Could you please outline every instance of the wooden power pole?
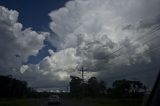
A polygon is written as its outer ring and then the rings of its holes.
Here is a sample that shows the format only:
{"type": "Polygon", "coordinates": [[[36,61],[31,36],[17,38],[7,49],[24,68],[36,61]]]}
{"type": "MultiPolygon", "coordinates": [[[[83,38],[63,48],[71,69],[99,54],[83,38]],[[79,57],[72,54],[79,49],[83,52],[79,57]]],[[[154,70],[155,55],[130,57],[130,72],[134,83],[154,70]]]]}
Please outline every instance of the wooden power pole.
{"type": "Polygon", "coordinates": [[[83,65],[82,67],[78,69],[81,73],[81,78],[84,82],[84,70],[85,72],[83,65]]]}
{"type": "Polygon", "coordinates": [[[83,65],[81,69],[82,75],[82,79],[84,82],[84,70],[83,65]]]}

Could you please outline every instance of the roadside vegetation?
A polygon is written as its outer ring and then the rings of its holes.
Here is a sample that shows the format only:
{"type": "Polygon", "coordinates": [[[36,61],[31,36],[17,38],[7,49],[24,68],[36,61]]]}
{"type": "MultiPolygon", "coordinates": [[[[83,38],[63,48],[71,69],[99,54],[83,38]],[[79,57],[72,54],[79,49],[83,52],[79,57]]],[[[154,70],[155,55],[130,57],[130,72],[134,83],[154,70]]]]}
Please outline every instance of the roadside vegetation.
{"type": "Polygon", "coordinates": [[[84,80],[76,76],[71,76],[70,87],[70,94],[71,98],[75,98],[82,101],[90,104],[90,103],[95,106],[142,106],[142,104],[144,104],[147,99],[148,95],[147,94],[147,88],[142,82],[138,81],[128,80],[124,79],[120,80],[117,80],[113,82],[112,87],[107,87],[105,82],[103,81],[98,81],[96,77],[92,77],[87,80],[89,81],[84,81],[84,80]]]}
{"type": "Polygon", "coordinates": [[[147,99],[147,88],[143,83],[139,81],[127,80],[126,79],[118,80],[114,81],[111,87],[107,87],[105,82],[101,80],[99,80],[95,77],[90,78],[86,81],[76,76],[71,76],[70,87],[70,92],[53,93],[49,92],[38,92],[32,88],[27,86],[27,82],[16,79],[11,76],[0,76],[0,86],[1,84],[0,91],[0,106],[35,106],[39,104],[39,101],[43,102],[47,98],[51,95],[55,94],[66,100],[78,103],[82,102],[87,104],[91,104],[93,106],[141,106],[147,99]]]}
{"type": "Polygon", "coordinates": [[[7,76],[0,76],[0,98],[13,98],[24,97],[28,97],[32,96],[36,92],[33,88],[29,87],[28,86],[26,81],[22,81],[12,77],[11,75],[7,76]]]}
{"type": "Polygon", "coordinates": [[[108,98],[86,98],[85,97],[84,102],[94,105],[92,106],[143,106],[145,100],[141,98],[116,98],[112,99],[108,98]]]}
{"type": "Polygon", "coordinates": [[[33,106],[30,104],[35,104],[32,102],[35,102],[35,99],[22,99],[18,98],[20,99],[8,99],[10,100],[4,99],[0,101],[0,106],[33,106]]]}
{"type": "Polygon", "coordinates": [[[141,97],[145,95],[147,91],[147,87],[141,82],[139,81],[135,81],[123,79],[121,80],[117,80],[113,82],[112,87],[106,87],[106,83],[103,81],[98,81],[96,77],[92,77],[87,80],[89,81],[84,81],[84,80],[80,78],[75,76],[71,76],[70,87],[70,95],[77,98],[90,97],[94,97],[92,98],[98,97],[102,97],[119,98],[131,97],[134,98],[141,97]]]}

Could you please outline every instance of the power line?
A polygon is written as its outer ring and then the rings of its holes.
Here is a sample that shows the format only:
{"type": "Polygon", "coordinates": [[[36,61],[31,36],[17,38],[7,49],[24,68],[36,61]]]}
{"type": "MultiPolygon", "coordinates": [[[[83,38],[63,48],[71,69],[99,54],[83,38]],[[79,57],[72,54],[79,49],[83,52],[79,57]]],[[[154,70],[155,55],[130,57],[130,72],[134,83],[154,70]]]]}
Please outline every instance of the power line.
{"type": "MultiPolygon", "coordinates": [[[[151,72],[147,70],[153,70],[156,68],[151,68],[153,69],[149,69],[140,71],[134,71],[133,73],[129,73],[121,75],[115,76],[108,78],[106,79],[109,79],[121,77],[128,76],[132,76],[137,73],[148,72],[146,71],[151,72]]],[[[159,49],[160,49],[160,47],[156,47],[156,48],[149,50],[143,54],[148,54],[153,53],[149,51],[153,51],[159,49]]],[[[103,71],[99,71],[101,72],[105,72],[107,70],[103,71]]],[[[115,64],[111,64],[109,65],[113,65],[115,64]]],[[[159,68],[156,69],[157,71],[158,69],[159,68]]]]}
{"type": "MultiPolygon", "coordinates": [[[[118,49],[114,51],[105,57],[110,57],[112,55],[116,53],[126,47],[124,46],[123,46],[118,49]]],[[[157,31],[160,30],[160,25],[157,25],[155,29],[152,30],[152,32],[148,32],[147,35],[152,34],[157,31]]],[[[134,41],[139,40],[145,37],[146,37],[146,33],[145,35],[139,37],[132,41],[134,41]]],[[[157,37],[158,37],[158,36],[157,35],[157,37]]],[[[149,42],[149,41],[148,40],[148,42],[149,42]]]]}
{"type": "Polygon", "coordinates": [[[154,33],[155,32],[160,29],[160,25],[156,25],[158,26],[155,26],[152,30],[141,36],[135,39],[135,41],[138,40],[142,39],[147,36],[154,33]]]}
{"type": "MultiPolygon", "coordinates": [[[[135,41],[145,38],[146,38],[146,35],[148,36],[148,35],[152,34],[157,31],[160,30],[160,25],[158,25],[154,27],[151,31],[147,32],[148,33],[143,35],[139,37],[132,41],[132,42],[135,41]]],[[[116,50],[104,57],[104,60],[106,56],[107,58],[113,55],[124,48],[125,48],[125,46],[121,46],[120,48],[116,50]]],[[[155,36],[155,37],[144,42],[143,45],[148,43],[149,42],[153,41],[154,40],[160,36],[155,36]]],[[[99,41],[94,41],[96,42],[91,42],[87,44],[89,45],[97,42],[99,41]]],[[[118,55],[118,57],[120,56],[122,55],[118,55]]]]}
{"type": "MultiPolygon", "coordinates": [[[[148,51],[144,52],[144,55],[149,54],[150,54],[154,51],[158,49],[160,50],[160,46],[159,46],[157,47],[156,47],[150,50],[146,50],[148,51]]],[[[113,63],[111,64],[111,63],[107,65],[115,65],[113,63]]],[[[102,71],[98,71],[101,72],[105,72],[106,70],[102,71]]],[[[117,57],[121,56],[123,55],[119,55],[117,57]]]]}
{"type": "MultiPolygon", "coordinates": [[[[109,79],[119,77],[121,77],[127,75],[127,76],[131,74],[132,75],[136,73],[139,73],[146,72],[146,70],[141,70],[143,71],[137,71],[133,73],[128,74],[130,73],[126,74],[122,74],[124,75],[115,76],[110,78],[106,78],[109,79]]],[[[148,51],[144,52],[144,55],[149,54],[150,54],[154,51],[158,49],[160,50],[160,46],[159,46],[157,47],[156,47],[150,50],[146,50],[148,51]]],[[[101,72],[106,72],[106,70],[102,71],[98,71],[101,72]]],[[[110,65],[115,65],[113,63],[111,64],[107,64],[110,65]]],[[[119,55],[117,57],[121,56],[123,55],[119,55]]],[[[154,68],[153,67],[153,69],[154,69],[154,68]]],[[[151,69],[150,68],[150,70],[151,70],[151,69]]]]}
{"type": "MultiPolygon", "coordinates": [[[[125,47],[123,45],[122,47],[108,55],[108,57],[114,54],[115,56],[114,58],[119,57],[127,54],[125,54],[125,53],[117,55],[115,55],[115,53],[119,51],[123,48],[125,47]]],[[[155,40],[158,40],[155,38],[160,38],[160,36],[154,36],[154,37],[148,40],[141,44],[143,44],[144,45],[155,40]]],[[[153,51],[153,49],[157,49],[160,48],[160,47],[155,47],[157,48],[154,48],[150,50],[146,50],[146,52],[153,51]]],[[[158,30],[157,28],[157,32],[160,28],[160,26],[158,30]]],[[[105,59],[104,57],[103,61],[105,59]]],[[[133,49],[133,46],[132,47],[133,49]]],[[[144,53],[145,53],[145,52],[144,51],[144,53]]],[[[111,65],[111,64],[110,63],[110,65],[111,65]]]]}
{"type": "MultiPolygon", "coordinates": [[[[151,72],[151,70],[156,70],[155,71],[159,69],[157,68],[158,69],[153,68],[149,68],[151,69],[140,70],[136,71],[132,71],[132,72],[119,75],[116,75],[105,79],[114,79],[122,77],[126,77],[137,76],[137,74],[140,75],[140,74],[144,74],[144,72],[151,72]]],[[[152,72],[153,72],[154,71],[152,71],[152,72]]]]}
{"type": "MultiPolygon", "coordinates": [[[[153,41],[154,40],[158,40],[156,38],[160,37],[160,36],[157,36],[143,43],[143,45],[148,43],[149,42],[153,41]]],[[[153,49],[157,49],[160,48],[160,47],[155,47],[157,48],[154,48],[150,50],[146,50],[146,52],[153,51],[153,49]]],[[[117,54],[115,58],[118,57],[125,55],[125,53],[121,54],[122,55],[119,54],[118,56],[117,54]]],[[[145,52],[144,51],[144,53],[145,53],[145,52]]]]}
{"type": "MultiPolygon", "coordinates": [[[[152,35],[153,34],[159,30],[160,30],[160,25],[158,25],[151,30],[152,31],[147,32],[147,34],[144,34],[145,35],[139,37],[132,41],[132,42],[135,41],[140,40],[146,38],[146,35],[149,36],[147,35],[152,35]]],[[[118,49],[114,51],[105,57],[110,57],[112,55],[116,53],[126,47],[124,46],[123,46],[118,49]]],[[[148,43],[149,42],[154,41],[152,40],[156,40],[156,38],[160,37],[160,36],[154,36],[154,37],[144,42],[143,45],[148,43]]],[[[158,48],[154,48],[150,50],[147,50],[147,52],[144,52],[144,54],[145,54],[152,53],[148,51],[151,51],[153,51],[160,48],[160,47],[156,47],[158,48]]],[[[80,71],[82,71],[82,80],[84,78],[84,74],[83,76],[84,72],[83,67],[82,68],[80,71]]],[[[118,57],[123,55],[125,54],[120,54],[118,55],[115,56],[118,57]]],[[[112,65],[114,64],[110,64],[108,65],[112,65]]],[[[140,72],[144,72],[142,71],[140,71],[140,72]]],[[[104,71],[99,71],[102,72],[104,71]]],[[[94,43],[93,41],[92,43],[94,43]]],[[[89,42],[89,44],[90,44],[90,43],[89,42]]],[[[132,47],[133,47],[133,46],[132,45],[132,47]]],[[[138,71],[138,72],[139,72],[139,71],[138,71]]]]}
{"type": "MultiPolygon", "coordinates": [[[[141,70],[141,71],[134,71],[133,73],[126,73],[126,74],[122,74],[122,75],[116,75],[117,76],[110,77],[105,79],[114,79],[119,77],[123,77],[126,76],[129,77],[129,76],[132,76],[135,75],[136,73],[142,73],[143,74],[143,72],[150,72],[150,70],[154,70],[154,69],[156,70],[155,68],[152,68],[153,69],[141,70]],[[148,70],[149,70],[149,71],[148,70]]],[[[152,53],[150,51],[153,51],[157,49],[160,49],[160,47],[157,47],[147,51],[147,52],[144,53],[144,54],[152,53]]],[[[83,73],[84,72],[84,67],[81,68],[80,71],[82,71],[82,78],[84,80],[84,73],[83,73]]],[[[58,88],[64,88],[69,86],[54,86],[54,89],[55,87],[58,87],[58,88]]],[[[99,72],[104,72],[104,71],[99,71],[99,72]]],[[[110,64],[110,65],[113,65],[113,64],[110,64]]],[[[120,55],[121,56],[121,55],[120,55]]],[[[67,89],[68,89],[68,88],[67,89]]]]}

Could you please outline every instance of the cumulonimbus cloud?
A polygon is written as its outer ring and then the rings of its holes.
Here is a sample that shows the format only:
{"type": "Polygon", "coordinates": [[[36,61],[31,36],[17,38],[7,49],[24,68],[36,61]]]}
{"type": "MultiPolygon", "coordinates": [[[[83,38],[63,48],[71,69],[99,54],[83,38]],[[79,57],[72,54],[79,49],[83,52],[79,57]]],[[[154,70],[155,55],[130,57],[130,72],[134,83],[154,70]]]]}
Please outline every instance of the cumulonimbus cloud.
{"type": "MultiPolygon", "coordinates": [[[[158,39],[156,39],[154,44],[150,44],[152,37],[159,34],[158,27],[160,24],[160,18],[159,14],[160,6],[159,7],[160,1],[158,0],[154,0],[150,1],[146,0],[137,0],[139,1],[127,0],[74,0],[66,3],[66,5],[58,10],[54,10],[49,13],[49,17],[51,18],[51,22],[48,24],[53,34],[54,33],[56,37],[50,36],[48,40],[56,47],[58,51],[56,53],[49,49],[50,56],[45,57],[39,64],[33,65],[25,65],[21,67],[22,71],[27,79],[34,75],[31,74],[38,75],[35,80],[30,82],[32,86],[33,85],[38,84],[42,86],[47,83],[40,78],[45,78],[48,82],[54,82],[55,85],[61,84],[69,80],[69,75],[78,75],[77,67],[83,67],[90,72],[88,76],[96,75],[102,78],[105,78],[109,76],[114,74],[126,72],[128,69],[132,68],[131,73],[141,65],[141,69],[150,65],[149,64],[155,62],[155,57],[152,55],[146,55],[147,51],[160,44],[158,39]],[[41,81],[44,83],[37,83],[41,81]]],[[[7,9],[3,7],[1,11],[5,12],[2,14],[8,14],[11,16],[3,16],[0,19],[1,24],[0,27],[0,31],[8,36],[7,40],[12,38],[15,39],[11,46],[7,44],[5,48],[10,48],[6,50],[12,51],[12,53],[7,51],[7,55],[5,57],[5,61],[8,55],[13,55],[14,61],[18,58],[20,58],[21,62],[26,60],[28,56],[36,54],[39,49],[43,46],[43,41],[45,38],[45,33],[39,33],[30,29],[22,30],[22,24],[17,22],[18,12],[7,9]],[[14,49],[14,45],[18,45],[16,50],[14,49]],[[5,18],[10,17],[12,18],[5,18]]]]}
{"type": "Polygon", "coordinates": [[[110,63],[114,64],[111,66],[118,65],[130,65],[135,64],[141,62],[145,62],[147,63],[151,61],[149,57],[142,54],[149,49],[149,45],[145,44],[142,40],[134,40],[137,38],[147,33],[156,23],[146,29],[146,28],[142,26],[142,22],[149,23],[148,21],[144,22],[147,18],[151,18],[151,14],[153,17],[157,16],[159,8],[157,4],[154,3],[159,2],[155,0],[149,3],[145,3],[145,0],[136,1],[126,0],[122,0],[118,2],[114,0],[98,0],[100,1],[94,0],[74,0],[76,1],[71,1],[66,4],[66,6],[56,11],[52,11],[49,15],[51,18],[52,22],[50,23],[50,27],[53,32],[56,33],[60,40],[58,47],[60,49],[66,49],[71,47],[76,48],[77,52],[77,56],[84,60],[82,64],[89,68],[94,67],[91,69],[100,70],[104,70],[106,65],[110,63]],[[107,56],[122,47],[124,47],[120,52],[120,54],[126,54],[119,57],[113,55],[111,59],[107,56]],[[136,27],[135,30],[124,30],[124,26],[128,25],[132,25],[136,27]],[[149,15],[148,15],[147,11],[154,11],[149,15]],[[98,66],[100,63],[102,69],[98,66]],[[153,7],[153,5],[157,5],[153,7]]]}
{"type": "MultiPolygon", "coordinates": [[[[153,62],[152,56],[146,54],[146,52],[150,50],[152,45],[149,40],[160,32],[156,30],[154,33],[151,33],[154,29],[160,25],[159,17],[159,13],[160,7],[159,8],[160,1],[158,0],[149,1],[143,0],[136,1],[130,0],[122,0],[118,1],[114,0],[73,0],[66,3],[65,7],[53,11],[49,13],[50,19],[51,17],[50,29],[56,34],[56,38],[52,38],[54,39],[49,41],[60,50],[65,50],[69,48],[74,48],[76,51],[76,55],[82,62],[77,61],[78,65],[85,67],[88,71],[93,72],[98,72],[100,76],[105,77],[111,72],[116,73],[118,69],[125,72],[125,67],[133,67],[131,66],[137,67],[141,64],[147,65],[153,62]],[[58,38],[59,43],[56,46],[54,40],[58,38]],[[106,76],[104,76],[104,72],[101,75],[101,71],[104,71],[106,76]]],[[[154,42],[158,43],[158,39],[154,42]]]]}

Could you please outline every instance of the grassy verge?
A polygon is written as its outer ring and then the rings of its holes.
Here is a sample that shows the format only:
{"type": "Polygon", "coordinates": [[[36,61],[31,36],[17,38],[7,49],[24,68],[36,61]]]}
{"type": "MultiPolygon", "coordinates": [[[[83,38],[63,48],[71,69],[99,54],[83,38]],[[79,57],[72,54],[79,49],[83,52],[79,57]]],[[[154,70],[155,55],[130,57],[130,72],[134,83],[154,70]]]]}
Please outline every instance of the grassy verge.
{"type": "MultiPolygon", "coordinates": [[[[67,105],[68,103],[72,105],[75,104],[79,104],[79,103],[87,105],[85,104],[88,104],[90,106],[143,106],[143,103],[146,101],[142,98],[118,98],[114,99],[108,98],[83,98],[83,99],[65,98],[65,102],[64,102],[65,104],[67,100],[67,105]]],[[[6,99],[7,100],[3,99],[4,100],[0,99],[0,106],[41,106],[45,104],[47,100],[45,98],[39,99],[35,99],[36,98],[32,99],[14,99],[10,100],[6,99]]]]}
{"type": "Polygon", "coordinates": [[[95,106],[142,106],[144,102],[145,101],[141,98],[121,98],[117,99],[103,98],[93,98],[95,99],[91,98],[93,99],[89,98],[87,98],[83,100],[87,103],[91,103],[95,106]]]}
{"type": "Polygon", "coordinates": [[[9,100],[5,99],[7,100],[4,99],[2,100],[0,100],[0,106],[34,106],[34,103],[35,105],[38,100],[36,99],[15,99],[9,100]]]}

